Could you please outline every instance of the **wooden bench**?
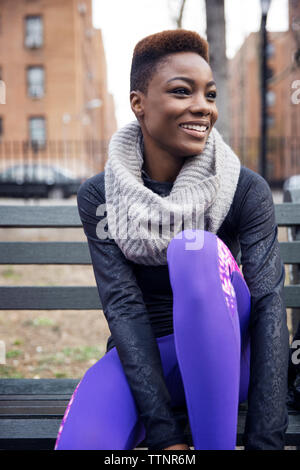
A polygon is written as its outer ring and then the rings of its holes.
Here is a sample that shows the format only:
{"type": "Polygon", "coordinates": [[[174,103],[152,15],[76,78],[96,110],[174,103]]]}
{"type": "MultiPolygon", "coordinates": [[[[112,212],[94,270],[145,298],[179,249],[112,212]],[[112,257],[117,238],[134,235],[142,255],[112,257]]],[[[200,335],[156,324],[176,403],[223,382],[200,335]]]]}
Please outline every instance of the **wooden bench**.
{"type": "MultiPolygon", "coordinates": [[[[69,400],[80,379],[16,379],[0,378],[0,449],[53,449],[60,423],[69,400]]],[[[96,286],[0,286],[1,310],[53,310],[57,309],[76,310],[102,309],[96,286]]],[[[87,242],[0,242],[0,264],[58,264],[91,265],[87,242]]],[[[0,228],[46,227],[67,228],[82,227],[76,206],[13,206],[0,206],[0,228]]],[[[289,227],[300,224],[300,204],[287,203],[275,205],[277,225],[289,227]]],[[[300,446],[300,414],[295,411],[289,411],[289,425],[286,435],[286,446],[300,446]]],[[[293,264],[300,263],[300,241],[280,243],[281,254],[285,264],[293,264]]],[[[285,304],[287,308],[300,307],[300,286],[285,285],[285,304]]],[[[240,406],[237,439],[237,446],[242,445],[242,437],[247,409],[245,404],[240,406]]],[[[185,410],[179,409],[175,411],[179,421],[185,424],[185,431],[192,445],[190,431],[185,410]]],[[[146,447],[142,442],[138,448],[146,447]]]]}

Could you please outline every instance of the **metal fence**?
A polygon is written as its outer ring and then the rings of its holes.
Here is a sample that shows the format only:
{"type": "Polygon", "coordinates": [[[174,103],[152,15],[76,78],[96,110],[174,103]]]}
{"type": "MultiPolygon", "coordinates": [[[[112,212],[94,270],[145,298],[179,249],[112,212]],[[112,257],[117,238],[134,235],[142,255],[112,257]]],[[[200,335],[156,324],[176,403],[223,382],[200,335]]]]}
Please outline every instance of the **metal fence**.
{"type": "MultiPolygon", "coordinates": [[[[40,163],[62,167],[72,171],[75,176],[88,177],[99,172],[103,171],[105,163],[107,159],[108,141],[96,140],[49,140],[44,142],[32,141],[6,141],[0,139],[0,172],[15,164],[23,164],[40,163]]],[[[281,186],[288,177],[295,174],[300,174],[300,137],[270,137],[268,141],[267,164],[267,181],[274,186],[281,186]]],[[[235,151],[245,166],[259,173],[260,139],[252,137],[245,137],[241,138],[231,138],[228,143],[235,151]]]]}
{"type": "MultiPolygon", "coordinates": [[[[296,136],[290,137],[269,137],[267,143],[267,173],[266,178],[271,186],[281,186],[287,178],[295,174],[300,174],[300,137],[296,136]]],[[[259,173],[260,149],[260,138],[246,137],[237,139],[231,138],[228,143],[232,147],[239,157],[242,163],[247,167],[259,173]]]]}
{"type": "Polygon", "coordinates": [[[103,171],[107,155],[108,142],[100,140],[63,140],[48,140],[44,142],[34,141],[14,141],[0,140],[0,172],[14,165],[37,164],[55,166],[67,169],[72,172],[74,176],[83,177],[88,177],[99,172],[103,171]]]}

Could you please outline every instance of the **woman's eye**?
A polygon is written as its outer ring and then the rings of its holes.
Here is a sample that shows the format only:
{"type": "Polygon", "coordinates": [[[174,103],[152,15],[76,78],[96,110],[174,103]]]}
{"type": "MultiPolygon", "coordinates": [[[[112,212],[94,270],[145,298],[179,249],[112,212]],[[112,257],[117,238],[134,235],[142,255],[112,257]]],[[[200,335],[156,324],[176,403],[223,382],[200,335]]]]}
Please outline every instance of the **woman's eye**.
{"type": "Polygon", "coordinates": [[[217,94],[215,91],[213,92],[208,93],[208,97],[212,99],[216,99],[217,95],[217,94]]]}
{"type": "Polygon", "coordinates": [[[189,90],[185,88],[178,88],[174,90],[172,90],[172,94],[173,93],[181,95],[185,94],[189,94],[189,90]]]}

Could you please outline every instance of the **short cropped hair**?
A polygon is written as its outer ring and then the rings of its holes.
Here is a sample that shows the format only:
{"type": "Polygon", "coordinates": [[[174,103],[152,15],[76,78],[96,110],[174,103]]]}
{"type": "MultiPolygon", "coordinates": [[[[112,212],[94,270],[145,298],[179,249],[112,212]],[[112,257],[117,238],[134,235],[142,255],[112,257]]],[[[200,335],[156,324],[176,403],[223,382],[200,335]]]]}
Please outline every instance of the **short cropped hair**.
{"type": "Polygon", "coordinates": [[[159,64],[165,61],[168,55],[179,52],[193,52],[197,53],[209,63],[209,49],[208,42],[196,32],[183,29],[177,29],[173,30],[168,30],[153,34],[144,38],[136,44],[133,53],[130,76],[130,91],[138,90],[147,95],[148,86],[150,81],[157,70],[159,64]]]}

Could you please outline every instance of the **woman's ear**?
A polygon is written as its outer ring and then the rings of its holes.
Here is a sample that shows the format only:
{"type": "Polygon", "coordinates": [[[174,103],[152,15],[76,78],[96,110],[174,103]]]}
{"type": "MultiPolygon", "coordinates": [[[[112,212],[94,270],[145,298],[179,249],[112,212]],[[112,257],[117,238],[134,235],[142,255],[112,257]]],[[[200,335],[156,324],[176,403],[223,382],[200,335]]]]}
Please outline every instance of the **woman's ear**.
{"type": "Polygon", "coordinates": [[[143,94],[139,91],[132,91],[130,94],[130,100],[131,108],[133,112],[137,118],[141,118],[144,114],[143,94]]]}

